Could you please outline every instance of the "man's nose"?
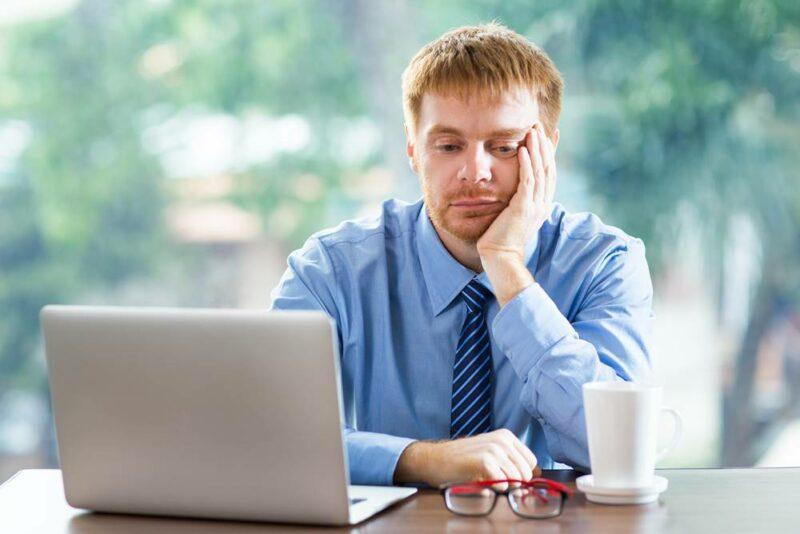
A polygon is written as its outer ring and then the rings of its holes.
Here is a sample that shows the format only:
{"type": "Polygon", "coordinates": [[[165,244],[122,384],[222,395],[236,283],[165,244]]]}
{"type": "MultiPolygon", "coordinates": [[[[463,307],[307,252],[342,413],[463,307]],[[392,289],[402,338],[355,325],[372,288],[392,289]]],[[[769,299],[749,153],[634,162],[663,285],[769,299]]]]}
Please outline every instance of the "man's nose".
{"type": "Polygon", "coordinates": [[[478,145],[465,150],[465,156],[466,158],[462,167],[459,172],[458,179],[477,182],[482,181],[487,181],[491,180],[491,156],[482,146],[478,145]]]}

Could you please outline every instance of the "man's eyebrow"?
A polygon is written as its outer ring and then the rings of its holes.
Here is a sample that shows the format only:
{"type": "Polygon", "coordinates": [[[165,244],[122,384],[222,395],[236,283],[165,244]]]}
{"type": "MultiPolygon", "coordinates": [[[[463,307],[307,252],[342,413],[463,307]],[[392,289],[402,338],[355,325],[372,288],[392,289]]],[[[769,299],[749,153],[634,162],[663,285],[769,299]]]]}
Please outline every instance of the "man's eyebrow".
{"type": "Polygon", "coordinates": [[[488,138],[523,138],[529,129],[530,128],[504,128],[489,133],[488,138]]]}
{"type": "Polygon", "coordinates": [[[459,130],[455,128],[439,124],[435,124],[429,128],[427,133],[428,135],[449,134],[460,136],[463,136],[463,133],[459,130]]]}
{"type": "MultiPolygon", "coordinates": [[[[486,138],[490,139],[499,138],[523,138],[527,132],[529,128],[502,128],[491,132],[486,135],[486,138]]],[[[436,124],[428,129],[428,135],[449,134],[464,137],[463,132],[456,128],[440,124],[436,124]]]]}

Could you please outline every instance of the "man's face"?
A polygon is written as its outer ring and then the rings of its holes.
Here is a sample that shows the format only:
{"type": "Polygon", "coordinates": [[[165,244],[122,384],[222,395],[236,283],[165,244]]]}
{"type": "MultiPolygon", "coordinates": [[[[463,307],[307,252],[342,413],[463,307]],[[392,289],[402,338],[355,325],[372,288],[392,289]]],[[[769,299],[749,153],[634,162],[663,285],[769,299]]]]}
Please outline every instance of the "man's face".
{"type": "Polygon", "coordinates": [[[433,224],[439,233],[445,231],[462,242],[474,244],[507,205],[517,189],[519,167],[517,152],[527,132],[539,118],[539,109],[535,98],[527,91],[504,92],[500,97],[492,101],[473,99],[466,101],[453,96],[426,94],[423,98],[414,137],[410,137],[407,149],[413,165],[420,178],[425,202],[433,224]]]}

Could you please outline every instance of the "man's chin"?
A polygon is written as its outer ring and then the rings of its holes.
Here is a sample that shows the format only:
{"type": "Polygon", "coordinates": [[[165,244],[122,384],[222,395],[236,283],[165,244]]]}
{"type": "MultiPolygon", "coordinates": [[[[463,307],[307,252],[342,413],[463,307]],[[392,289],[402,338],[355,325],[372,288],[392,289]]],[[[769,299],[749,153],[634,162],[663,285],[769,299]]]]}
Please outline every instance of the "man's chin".
{"type": "Polygon", "coordinates": [[[460,240],[471,244],[475,244],[489,227],[498,214],[492,214],[485,217],[466,218],[454,221],[445,219],[444,224],[444,229],[449,233],[460,240]]]}

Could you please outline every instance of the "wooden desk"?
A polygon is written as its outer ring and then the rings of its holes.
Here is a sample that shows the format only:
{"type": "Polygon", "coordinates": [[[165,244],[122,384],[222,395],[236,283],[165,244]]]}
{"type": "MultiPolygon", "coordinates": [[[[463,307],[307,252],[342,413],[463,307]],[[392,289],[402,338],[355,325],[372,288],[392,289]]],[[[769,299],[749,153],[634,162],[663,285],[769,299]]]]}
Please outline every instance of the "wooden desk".
{"type": "MultiPolygon", "coordinates": [[[[351,529],[355,532],[426,532],[467,533],[523,532],[552,533],[583,532],[672,532],[755,533],[800,532],[800,468],[765,468],[761,469],[696,469],[660,470],[659,474],[668,478],[671,485],[658,502],[640,506],[607,506],[590,503],[579,492],[568,502],[560,518],[541,520],[525,520],[513,515],[506,502],[499,502],[492,515],[486,518],[465,518],[452,515],[445,508],[438,493],[429,489],[351,529]]],[[[89,513],[69,507],[64,500],[60,471],[54,470],[22,470],[0,487],[0,533],[62,533],[79,534],[116,533],[132,534],[147,533],[248,534],[266,532],[339,532],[349,529],[315,528],[258,523],[243,523],[89,513]]],[[[572,484],[575,474],[570,471],[545,471],[545,476],[572,484]]]]}

